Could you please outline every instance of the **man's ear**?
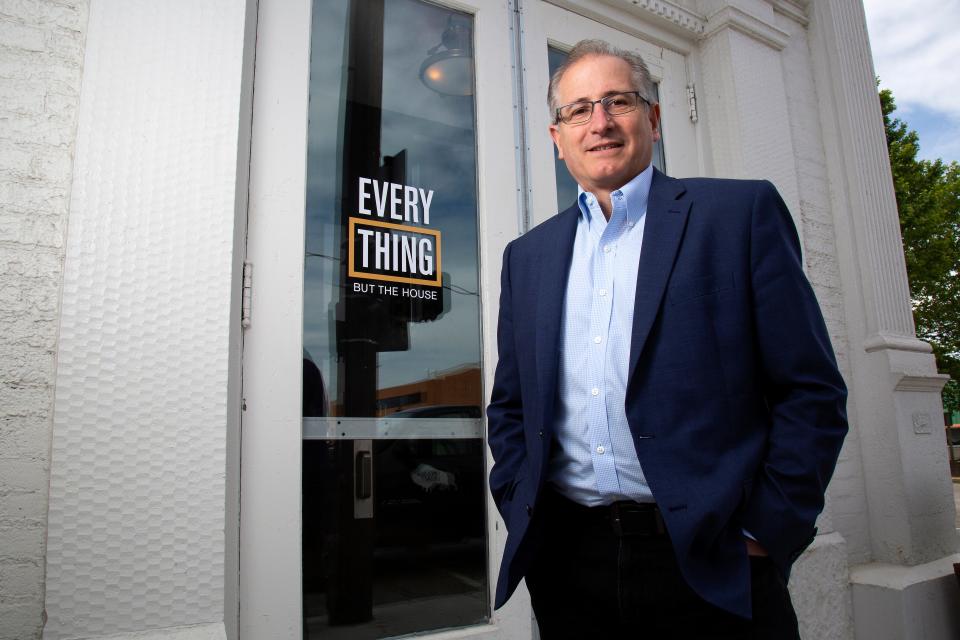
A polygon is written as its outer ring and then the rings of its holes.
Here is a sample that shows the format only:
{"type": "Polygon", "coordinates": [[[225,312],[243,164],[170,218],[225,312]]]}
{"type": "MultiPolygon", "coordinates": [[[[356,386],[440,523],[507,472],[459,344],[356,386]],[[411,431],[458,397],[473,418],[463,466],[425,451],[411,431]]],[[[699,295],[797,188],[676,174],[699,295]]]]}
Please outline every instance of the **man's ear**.
{"type": "Polygon", "coordinates": [[[660,107],[659,103],[654,103],[647,108],[647,116],[649,119],[654,141],[660,140],[661,136],[660,125],[660,107]]]}
{"type": "Polygon", "coordinates": [[[558,159],[564,159],[562,148],[559,142],[559,137],[560,137],[558,125],[556,124],[549,124],[549,132],[558,152],[558,159]]]}

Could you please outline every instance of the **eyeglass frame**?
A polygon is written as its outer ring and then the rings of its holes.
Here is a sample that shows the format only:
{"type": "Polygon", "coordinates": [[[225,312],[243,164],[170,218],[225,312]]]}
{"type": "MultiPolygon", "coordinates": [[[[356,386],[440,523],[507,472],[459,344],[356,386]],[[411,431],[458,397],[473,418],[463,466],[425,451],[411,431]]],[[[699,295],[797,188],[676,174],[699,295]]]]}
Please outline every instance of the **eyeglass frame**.
{"type": "Polygon", "coordinates": [[[554,125],[564,124],[568,126],[579,126],[587,123],[591,119],[595,109],[595,105],[599,103],[603,108],[604,112],[609,116],[614,117],[631,113],[639,107],[639,102],[634,108],[624,112],[616,114],[611,114],[608,109],[607,105],[611,99],[617,96],[630,95],[636,95],[637,99],[645,104],[649,107],[654,103],[642,95],[640,91],[634,90],[611,93],[597,100],[592,101],[588,100],[579,100],[556,107],[554,125]],[[560,116],[561,110],[567,107],[579,104],[590,104],[590,112],[586,119],[581,122],[572,123],[563,121],[560,116]]]}

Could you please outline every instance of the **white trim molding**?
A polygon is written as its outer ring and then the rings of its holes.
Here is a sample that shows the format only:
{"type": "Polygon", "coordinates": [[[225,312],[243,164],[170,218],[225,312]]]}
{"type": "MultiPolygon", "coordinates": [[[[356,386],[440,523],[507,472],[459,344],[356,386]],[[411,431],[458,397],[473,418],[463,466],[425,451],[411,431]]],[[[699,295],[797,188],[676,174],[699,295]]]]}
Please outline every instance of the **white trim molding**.
{"type": "Polygon", "coordinates": [[[607,4],[619,7],[635,14],[640,14],[644,17],[654,17],[679,27],[697,36],[702,35],[706,28],[706,21],[702,16],[681,6],[675,2],[668,0],[606,0],[607,4]]]}
{"type": "Polygon", "coordinates": [[[896,381],[894,385],[894,391],[923,392],[940,393],[944,385],[951,377],[946,374],[934,374],[922,373],[919,375],[910,375],[897,372],[893,374],[896,381]]]}
{"type": "Polygon", "coordinates": [[[807,0],[770,0],[772,4],[774,11],[790,18],[806,28],[809,24],[809,20],[806,9],[807,5],[807,0]]]}
{"type": "Polygon", "coordinates": [[[915,337],[898,335],[891,335],[884,333],[878,333],[869,337],[864,341],[863,345],[866,352],[871,352],[886,349],[894,349],[922,353],[932,353],[932,348],[930,344],[915,337]]]}
{"type": "Polygon", "coordinates": [[[782,50],[786,47],[790,37],[788,33],[771,23],[732,5],[727,5],[719,9],[708,17],[705,31],[701,34],[703,38],[710,38],[725,29],[732,29],[751,37],[765,44],[778,51],[782,50]]]}

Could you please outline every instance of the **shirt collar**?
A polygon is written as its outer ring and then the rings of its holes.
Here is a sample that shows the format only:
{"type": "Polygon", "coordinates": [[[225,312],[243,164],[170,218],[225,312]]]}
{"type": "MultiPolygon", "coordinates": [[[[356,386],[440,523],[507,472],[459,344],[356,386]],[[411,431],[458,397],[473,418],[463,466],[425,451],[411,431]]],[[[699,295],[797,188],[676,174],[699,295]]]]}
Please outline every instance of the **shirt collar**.
{"type": "MultiPolygon", "coordinates": [[[[621,188],[613,191],[611,195],[614,199],[614,207],[616,211],[616,198],[619,193],[626,200],[626,221],[637,223],[646,212],[653,172],[653,167],[652,163],[621,188]]],[[[578,184],[578,203],[581,215],[586,221],[591,222],[596,215],[603,216],[594,194],[584,191],[582,187],[578,184]]]]}

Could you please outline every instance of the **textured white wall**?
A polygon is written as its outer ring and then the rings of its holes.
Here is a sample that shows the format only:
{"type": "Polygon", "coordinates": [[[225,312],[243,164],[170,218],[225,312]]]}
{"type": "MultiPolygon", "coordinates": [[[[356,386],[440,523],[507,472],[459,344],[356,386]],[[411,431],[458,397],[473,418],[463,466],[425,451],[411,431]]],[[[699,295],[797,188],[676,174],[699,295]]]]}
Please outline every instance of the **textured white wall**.
{"type": "Polygon", "coordinates": [[[0,4],[0,640],[39,638],[42,622],[44,553],[50,438],[53,409],[55,355],[66,230],[81,79],[84,36],[87,19],[87,0],[3,0],[0,4]]]}
{"type": "Polygon", "coordinates": [[[231,321],[238,142],[246,3],[240,0],[195,1],[97,0],[90,10],[64,281],[50,481],[46,598],[49,620],[43,637],[53,639],[207,623],[224,623],[225,527],[225,516],[231,321]]]}

